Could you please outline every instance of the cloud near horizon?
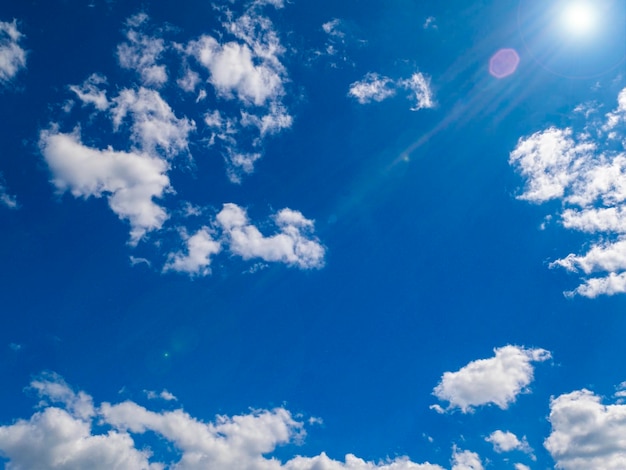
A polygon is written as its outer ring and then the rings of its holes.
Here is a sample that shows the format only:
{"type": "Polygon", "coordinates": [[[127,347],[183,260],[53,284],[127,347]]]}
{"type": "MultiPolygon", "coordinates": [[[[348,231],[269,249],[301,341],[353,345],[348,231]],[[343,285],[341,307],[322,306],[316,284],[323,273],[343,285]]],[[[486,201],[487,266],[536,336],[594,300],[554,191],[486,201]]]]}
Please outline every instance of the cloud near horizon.
{"type": "MultiPolygon", "coordinates": [[[[47,373],[33,380],[30,388],[41,398],[39,409],[28,419],[17,420],[12,424],[0,426],[0,454],[8,460],[7,469],[55,468],[61,470],[79,469],[104,470],[119,468],[130,470],[161,470],[167,468],[198,470],[210,468],[216,470],[250,469],[263,470],[445,470],[441,466],[428,463],[415,463],[404,456],[377,462],[370,462],[348,453],[343,462],[329,457],[324,452],[312,457],[297,455],[283,462],[271,455],[277,447],[301,442],[306,437],[305,424],[283,407],[267,410],[257,410],[238,416],[217,416],[211,423],[196,419],[181,409],[170,411],[153,411],[130,400],[115,404],[106,402],[96,405],[92,397],[82,391],[76,392],[57,374],[47,373]],[[171,454],[172,461],[159,461],[150,447],[144,444],[140,449],[133,438],[141,435],[158,436],[155,445],[161,442],[175,449],[171,454]]],[[[455,450],[453,470],[483,469],[469,464],[479,461],[477,454],[455,450]]]]}

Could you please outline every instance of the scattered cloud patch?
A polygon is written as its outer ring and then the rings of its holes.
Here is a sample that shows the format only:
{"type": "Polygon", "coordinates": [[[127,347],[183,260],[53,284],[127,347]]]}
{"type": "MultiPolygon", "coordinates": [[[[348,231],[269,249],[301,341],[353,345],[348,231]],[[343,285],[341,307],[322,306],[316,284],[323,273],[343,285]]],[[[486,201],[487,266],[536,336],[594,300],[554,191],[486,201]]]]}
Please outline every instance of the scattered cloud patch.
{"type": "Polygon", "coordinates": [[[584,470],[594,468],[609,470],[616,470],[626,468],[626,404],[603,404],[601,398],[589,390],[582,389],[551,399],[549,420],[552,427],[551,433],[544,443],[556,463],[556,468],[566,470],[584,470]]]}
{"type": "Polygon", "coordinates": [[[367,104],[373,102],[380,102],[396,95],[398,89],[402,89],[410,91],[409,99],[415,103],[411,110],[415,111],[423,109],[428,109],[432,108],[436,105],[430,83],[430,78],[419,71],[407,79],[394,80],[385,76],[369,72],[362,79],[351,84],[347,95],[356,100],[361,104],[367,104]]]}
{"type": "MultiPolygon", "coordinates": [[[[456,372],[445,372],[433,393],[439,400],[449,402],[447,412],[458,408],[463,413],[472,412],[476,407],[492,404],[506,410],[510,404],[515,402],[517,395],[526,391],[528,385],[533,381],[534,369],[532,363],[545,361],[551,357],[550,353],[543,349],[529,349],[510,345],[494,349],[495,356],[488,359],[481,359],[471,362],[456,372]]],[[[436,409],[442,410],[440,406],[436,409]]]]}
{"type": "Polygon", "coordinates": [[[23,38],[23,34],[18,29],[16,19],[11,22],[6,22],[0,21],[0,83],[5,84],[9,82],[22,70],[26,68],[26,51],[22,48],[20,44],[23,38]]]}
{"type": "Polygon", "coordinates": [[[8,193],[4,179],[1,173],[0,175],[0,204],[10,209],[18,209],[19,205],[16,196],[12,195],[8,193]]]}
{"type": "Polygon", "coordinates": [[[619,94],[617,107],[600,119],[593,118],[594,113],[585,113],[585,123],[582,129],[575,131],[573,127],[563,128],[551,127],[521,139],[510,155],[510,164],[525,178],[525,186],[518,198],[538,204],[553,200],[561,201],[562,205],[559,215],[559,222],[564,228],[588,234],[591,239],[586,253],[580,254],[571,253],[550,263],[550,267],[561,267],[571,272],[581,274],[582,283],[566,295],[579,295],[592,298],[602,295],[611,295],[626,292],[626,95],[625,88],[619,94]]]}
{"type": "MultiPolygon", "coordinates": [[[[169,468],[229,470],[235,468],[253,468],[261,470],[314,470],[318,469],[349,470],[445,470],[441,466],[427,463],[419,464],[402,457],[379,462],[368,462],[349,453],[343,462],[331,459],[324,453],[311,457],[297,456],[283,462],[271,456],[278,446],[302,441],[306,435],[305,425],[284,408],[251,411],[247,414],[232,416],[218,416],[213,422],[205,422],[193,417],[181,409],[170,411],[152,411],[131,401],[114,404],[105,402],[95,407],[92,397],[83,392],[76,392],[57,374],[47,374],[30,384],[42,400],[40,407],[29,419],[22,419],[0,427],[0,453],[8,460],[7,468],[51,468],[66,469],[87,468],[98,470],[115,468],[161,470],[169,468]],[[138,449],[133,437],[149,433],[159,437],[176,450],[173,457],[177,461],[157,462],[148,446],[138,449]]],[[[455,470],[483,469],[475,465],[477,456],[454,451],[455,470]]]]}
{"type": "MultiPolygon", "coordinates": [[[[149,16],[142,12],[131,17],[125,22],[124,41],[116,48],[120,68],[131,70],[130,83],[112,83],[101,73],[93,73],[80,84],[68,86],[71,98],[66,101],[61,115],[40,134],[40,149],[52,176],[50,180],[60,193],[69,192],[76,198],[106,197],[112,211],[130,224],[130,244],[134,246],[151,234],[158,246],[168,254],[162,271],[183,272],[195,277],[209,275],[212,258],[225,249],[242,258],[279,262],[305,269],[322,267],[325,251],[313,233],[313,223],[296,211],[285,209],[273,216],[278,232],[266,238],[250,221],[242,226],[223,226],[213,216],[204,227],[188,229],[188,217],[203,215],[207,210],[185,197],[185,188],[173,188],[171,174],[177,171],[194,172],[196,158],[213,153],[225,158],[225,175],[233,182],[241,184],[244,175],[253,173],[255,164],[262,157],[264,140],[289,129],[293,121],[286,99],[287,70],[281,61],[285,50],[271,20],[262,11],[266,6],[281,8],[283,1],[254,1],[238,16],[225,7],[214,10],[223,18],[221,31],[180,42],[168,38],[175,28],[152,26],[149,16]],[[160,235],[162,230],[180,232],[185,245],[177,251],[162,245],[168,238],[160,235]],[[169,68],[183,72],[177,80],[170,80],[169,68]],[[192,102],[182,90],[198,97],[192,102]]],[[[131,256],[131,264],[151,261],[131,256]]],[[[11,204],[8,195],[4,204],[11,204]]]]}
{"type": "Polygon", "coordinates": [[[167,401],[177,401],[177,397],[170,392],[164,389],[160,392],[157,392],[148,390],[144,390],[145,395],[146,393],[147,398],[151,400],[160,399],[167,401]]]}

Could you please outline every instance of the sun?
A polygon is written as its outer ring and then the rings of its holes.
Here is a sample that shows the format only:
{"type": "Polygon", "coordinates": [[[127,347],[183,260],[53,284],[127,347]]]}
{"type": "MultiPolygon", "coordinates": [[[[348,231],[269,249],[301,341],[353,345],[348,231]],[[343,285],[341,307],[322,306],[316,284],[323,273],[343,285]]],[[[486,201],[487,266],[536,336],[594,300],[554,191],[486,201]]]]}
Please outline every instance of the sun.
{"type": "Polygon", "coordinates": [[[596,24],[596,13],[591,3],[582,1],[574,1],[568,3],[564,8],[562,18],[562,22],[564,27],[568,33],[579,36],[582,35],[586,35],[592,32],[596,24]]]}

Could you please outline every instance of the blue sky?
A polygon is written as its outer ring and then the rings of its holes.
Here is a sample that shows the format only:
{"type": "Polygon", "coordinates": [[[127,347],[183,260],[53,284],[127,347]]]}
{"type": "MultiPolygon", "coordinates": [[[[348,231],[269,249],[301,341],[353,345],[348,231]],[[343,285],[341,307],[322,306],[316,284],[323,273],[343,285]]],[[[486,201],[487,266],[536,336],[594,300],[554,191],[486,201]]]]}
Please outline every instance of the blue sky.
{"type": "Polygon", "coordinates": [[[2,322],[0,330],[0,458],[6,469],[241,469],[336,470],[621,469],[626,467],[625,295],[626,278],[626,6],[619,1],[531,0],[459,2],[282,0],[155,2],[104,0],[11,1],[0,7],[0,231],[2,322]]]}

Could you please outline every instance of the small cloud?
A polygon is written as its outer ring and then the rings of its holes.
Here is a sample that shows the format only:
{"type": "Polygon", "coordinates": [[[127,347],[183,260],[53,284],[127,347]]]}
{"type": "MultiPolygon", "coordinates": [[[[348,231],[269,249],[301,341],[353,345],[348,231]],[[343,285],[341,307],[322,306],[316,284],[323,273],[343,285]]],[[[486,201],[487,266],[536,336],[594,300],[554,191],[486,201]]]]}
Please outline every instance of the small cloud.
{"type": "Polygon", "coordinates": [[[12,351],[17,352],[21,351],[23,347],[21,344],[14,343],[10,343],[9,346],[9,347],[12,351]]]}
{"type": "Polygon", "coordinates": [[[157,399],[161,399],[167,401],[177,401],[177,397],[165,389],[160,392],[156,393],[158,392],[147,390],[143,390],[146,395],[148,399],[152,400],[157,399]]]}
{"type": "Polygon", "coordinates": [[[8,193],[6,188],[2,174],[0,174],[0,204],[8,208],[14,210],[20,208],[16,197],[8,193]]]}
{"type": "Polygon", "coordinates": [[[433,394],[440,400],[449,402],[448,410],[459,409],[463,413],[468,413],[473,411],[475,407],[493,404],[502,409],[507,409],[510,404],[514,402],[519,394],[527,391],[526,387],[532,382],[534,373],[533,362],[542,362],[548,360],[551,356],[550,352],[543,349],[529,349],[510,345],[494,349],[495,356],[487,359],[481,359],[471,362],[457,371],[444,373],[439,384],[435,387],[433,394]]]}
{"type": "Polygon", "coordinates": [[[429,109],[435,107],[434,95],[430,85],[430,78],[419,72],[415,73],[407,79],[394,80],[389,77],[370,72],[365,75],[362,79],[351,84],[348,93],[349,96],[355,99],[361,104],[367,104],[373,102],[381,102],[396,95],[398,89],[404,89],[412,92],[409,99],[415,102],[411,110],[415,111],[423,109],[429,109]]]}
{"type": "Polygon", "coordinates": [[[425,19],[425,20],[422,26],[424,30],[437,30],[438,28],[437,21],[436,23],[436,19],[434,16],[430,16],[425,19]]]}

